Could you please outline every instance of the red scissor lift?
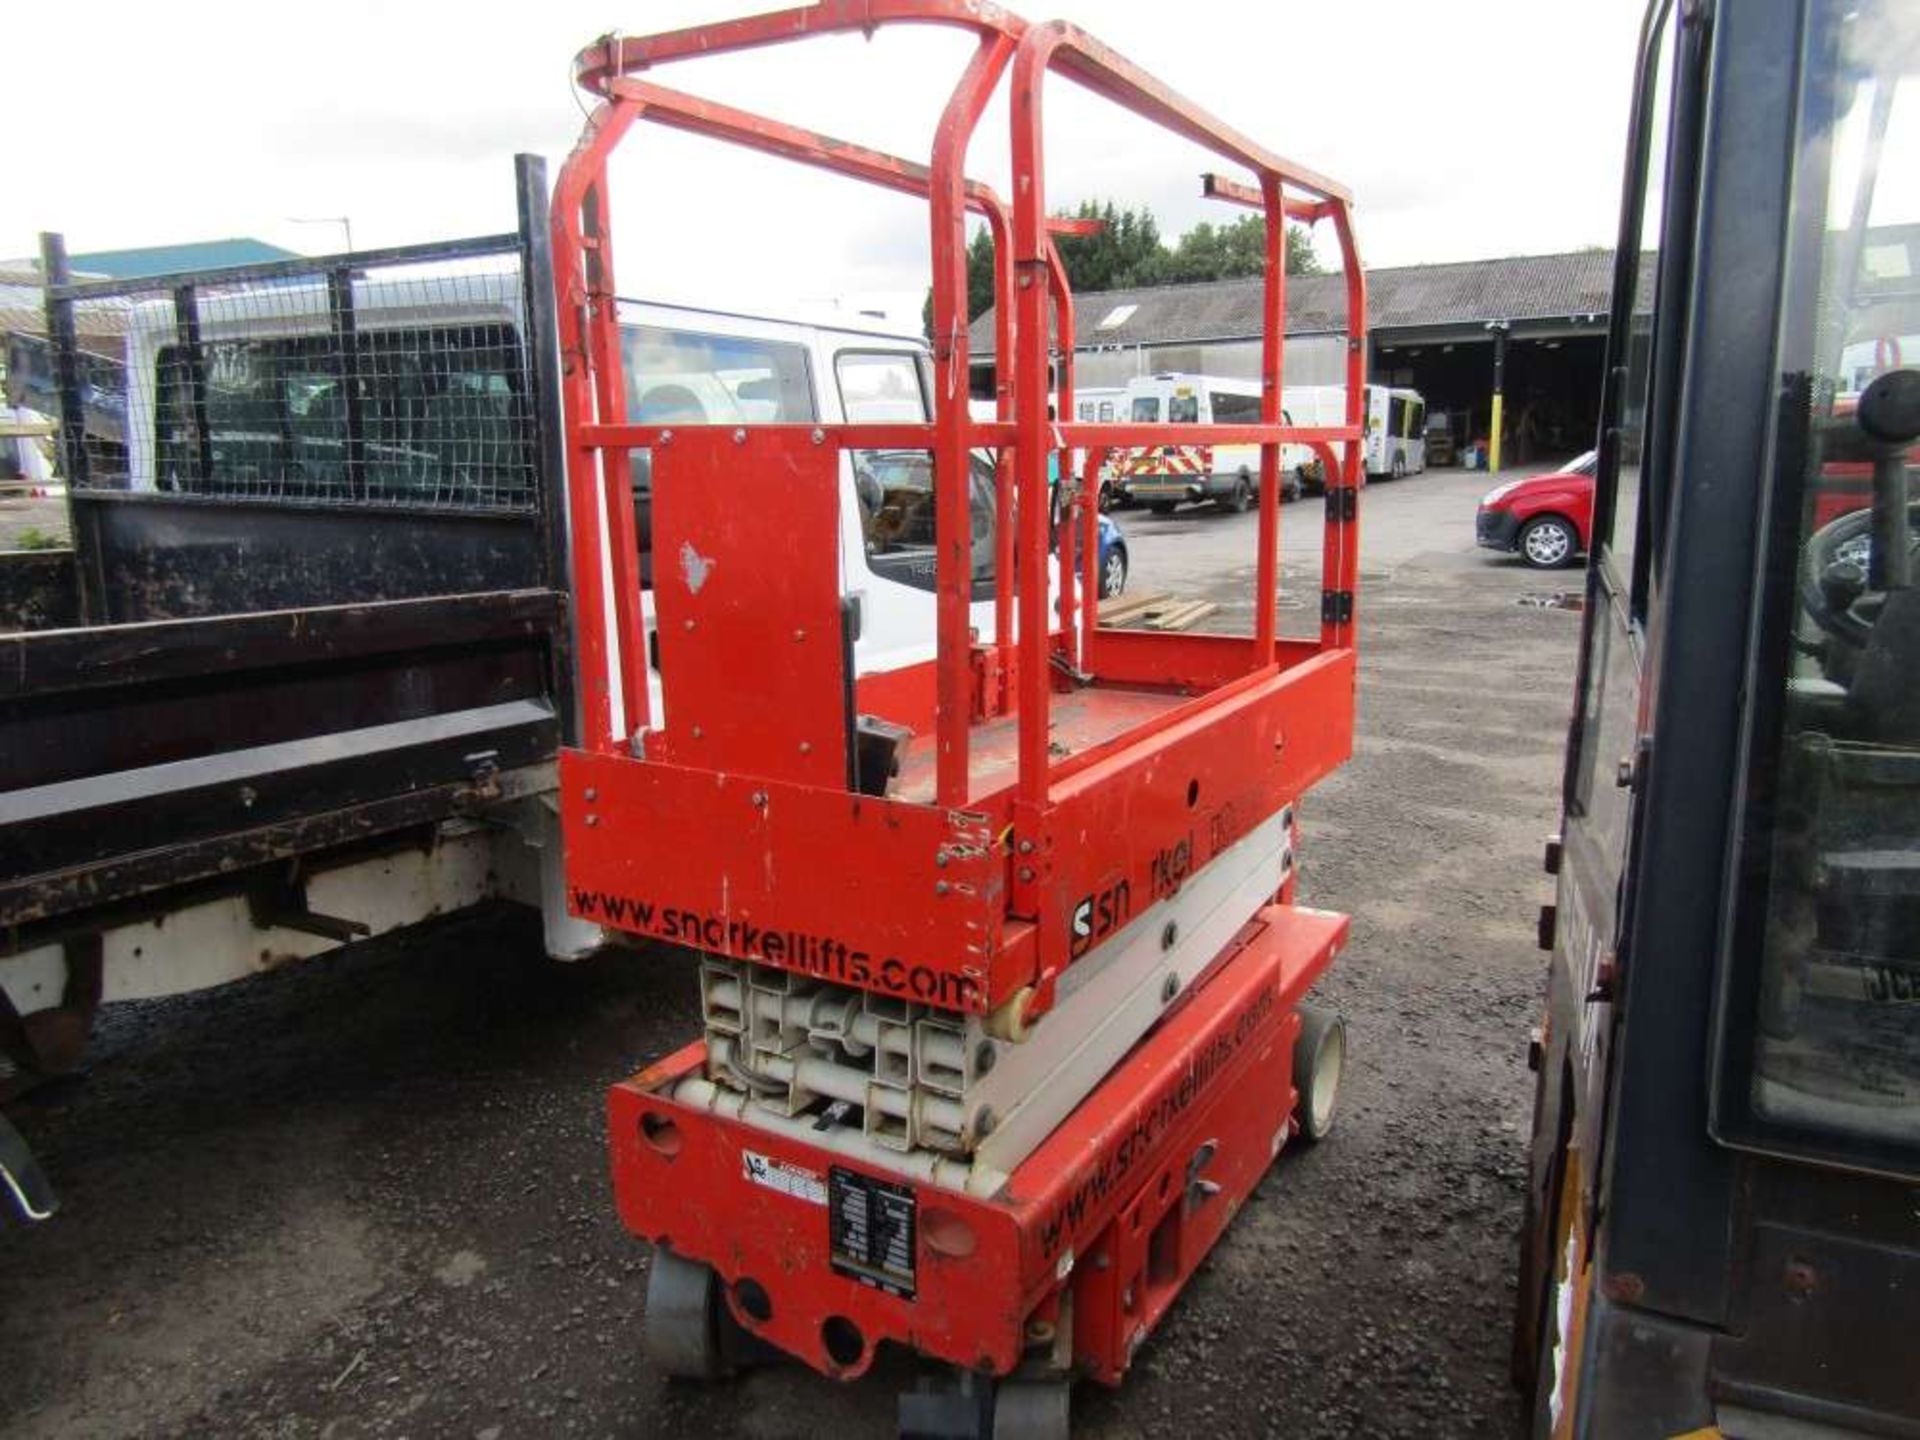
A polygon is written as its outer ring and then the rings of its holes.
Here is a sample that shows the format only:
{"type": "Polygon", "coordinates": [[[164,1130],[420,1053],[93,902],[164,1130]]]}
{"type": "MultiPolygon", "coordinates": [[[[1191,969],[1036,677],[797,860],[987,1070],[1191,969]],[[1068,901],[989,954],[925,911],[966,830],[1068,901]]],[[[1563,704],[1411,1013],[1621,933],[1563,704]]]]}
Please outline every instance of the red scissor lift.
{"type": "Polygon", "coordinates": [[[1246,140],[1070,24],[1034,24],[975,0],[826,0],[814,6],[589,47],[576,62],[579,82],[600,100],[558,183],[554,208],[584,740],[561,758],[569,898],[583,918],[700,951],[704,1037],[610,1091],[610,1142],[618,1205],[628,1227],[656,1244],[648,1306],[648,1348],[678,1373],[719,1374],[752,1338],[842,1379],[862,1375],[884,1340],[954,1364],[966,1378],[958,1398],[902,1397],[906,1428],[1004,1435],[1064,1431],[1070,1377],[1118,1383],[1134,1351],[1288,1139],[1328,1125],[1345,1031],[1302,998],[1346,938],[1346,918],[1293,904],[1294,801],[1351,753],[1365,289],[1343,188],[1246,140]],[[635,120],[669,125],[928,199],[932,235],[935,404],[931,423],[648,427],[626,423],[605,164],[635,120]],[[1207,175],[1206,194],[1262,212],[1267,231],[1261,424],[1145,426],[1049,422],[1050,379],[1072,413],[1073,306],[1045,210],[1041,101],[1053,71],[1245,168],[1251,185],[1207,175]],[[1261,445],[1253,635],[1146,633],[1101,627],[1095,602],[1097,469],[1110,449],[1201,442],[1261,445]],[[959,27],[978,37],[922,166],[635,78],[670,62],[905,22],[959,27]],[[926,664],[879,674],[853,673],[858,613],[838,566],[843,456],[860,450],[930,451],[936,478],[937,653],[926,664]],[[1347,423],[1310,429],[1280,423],[1287,220],[1334,227],[1347,280],[1347,423]],[[1281,443],[1314,445],[1328,474],[1319,640],[1276,633],[1281,443]],[[964,219],[969,210],[987,219],[997,248],[997,419],[969,418],[964,219]],[[993,635],[969,624],[973,556],[965,475],[976,450],[997,455],[993,635]],[[963,175],[969,139],[1000,83],[1009,87],[1014,203],[963,175]],[[629,461],[652,453],[653,625],[643,613],[629,461]],[[1048,457],[1078,452],[1085,461],[1056,514],[1048,457]],[[657,666],[665,714],[650,709],[648,666],[657,666]]]}

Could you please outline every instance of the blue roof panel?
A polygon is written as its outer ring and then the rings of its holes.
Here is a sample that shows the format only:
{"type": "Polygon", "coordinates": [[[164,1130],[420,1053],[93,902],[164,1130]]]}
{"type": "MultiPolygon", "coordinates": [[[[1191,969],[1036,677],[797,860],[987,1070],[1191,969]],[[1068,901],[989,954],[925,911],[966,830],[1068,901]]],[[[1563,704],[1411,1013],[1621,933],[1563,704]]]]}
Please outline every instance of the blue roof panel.
{"type": "Polygon", "coordinates": [[[269,262],[297,257],[295,252],[254,239],[241,237],[217,240],[76,254],[69,259],[74,270],[116,279],[134,279],[200,269],[269,262]]]}

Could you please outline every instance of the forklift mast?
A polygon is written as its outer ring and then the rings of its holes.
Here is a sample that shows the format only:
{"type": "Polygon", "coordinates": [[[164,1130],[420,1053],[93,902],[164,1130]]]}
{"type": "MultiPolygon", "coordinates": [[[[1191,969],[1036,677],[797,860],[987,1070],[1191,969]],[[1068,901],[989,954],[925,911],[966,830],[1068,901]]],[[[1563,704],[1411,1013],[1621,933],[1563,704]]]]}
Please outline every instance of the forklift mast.
{"type": "Polygon", "coordinates": [[[629,1228],[655,1243],[648,1343],[681,1374],[721,1367],[711,1336],[742,1330],[842,1379],[863,1374],[883,1338],[964,1367],[977,1387],[1019,1372],[1117,1381],[1138,1345],[1282,1145],[1329,1126],[1345,1030],[1302,998],[1346,937],[1346,918],[1292,905],[1297,800],[1352,750],[1365,289],[1345,188],[1239,134],[1080,30],[965,0],[824,0],[818,4],[652,36],[603,39],[578,57],[576,79],[598,102],[555,190],[554,217],[583,740],[560,761],[568,891],[573,912],[632,937],[698,952],[702,1038],[611,1091],[608,1121],[618,1204],[629,1228]],[[613,265],[608,159],[643,120],[927,199],[933,261],[932,394],[916,419],[634,424],[613,265]],[[1249,424],[1152,426],[1074,421],[1073,386],[1074,312],[1048,212],[1041,115],[1048,76],[1057,74],[1195,143],[1251,178],[1205,176],[1206,195],[1259,212],[1266,226],[1260,414],[1249,424]],[[1098,477],[1109,450],[1173,443],[1260,447],[1251,635],[1128,632],[1098,623],[1096,541],[1098,477]],[[890,156],[660,85],[657,71],[688,59],[906,24],[955,27],[974,39],[924,163],[890,156]],[[1329,225],[1344,265],[1349,372],[1341,423],[1294,427],[1281,414],[1287,222],[1329,225]],[[894,602],[886,585],[849,579],[904,511],[931,529],[935,614],[920,663],[866,672],[852,658],[863,621],[894,602]],[[1310,639],[1278,634],[1280,459],[1285,446],[1312,446],[1328,474],[1321,623],[1310,639]],[[996,416],[968,414],[967,212],[984,217],[995,241],[996,416]],[[1009,97],[1013,200],[965,177],[968,141],[1003,81],[1009,97]],[[932,455],[930,503],[890,488],[876,455],[932,455]],[[644,597],[631,475],[640,451],[651,471],[650,586],[644,597]]]}
{"type": "Polygon", "coordinates": [[[1902,0],[1654,0],[1642,32],[1616,267],[1581,659],[1564,777],[1562,829],[1546,852],[1558,889],[1541,929],[1551,953],[1546,1020],[1533,1048],[1538,1077],[1514,1357],[1540,1435],[1920,1435],[1912,1336],[1920,1331],[1920,594],[1913,589],[1920,392],[1920,10],[1902,0]]]}

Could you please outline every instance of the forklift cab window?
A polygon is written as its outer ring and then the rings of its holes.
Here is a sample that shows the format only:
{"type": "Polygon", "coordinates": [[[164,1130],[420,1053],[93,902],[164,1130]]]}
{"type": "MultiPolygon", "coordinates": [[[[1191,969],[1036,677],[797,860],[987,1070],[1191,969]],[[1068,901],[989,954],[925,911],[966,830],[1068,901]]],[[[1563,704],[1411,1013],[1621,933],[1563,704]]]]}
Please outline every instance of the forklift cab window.
{"type": "Polygon", "coordinates": [[[1781,340],[1780,416],[1754,655],[1747,773],[1722,1014],[1722,1069],[1715,1097],[1717,1133],[1734,1143],[1888,1173],[1920,1174],[1920,587],[1920,370],[1899,340],[1920,326],[1920,66],[1920,12],[1907,0],[1815,4],[1799,122],[1781,340]]]}
{"type": "Polygon", "coordinates": [[[1592,601],[1585,624],[1578,710],[1572,732],[1563,796],[1569,815],[1590,818],[1609,856],[1625,860],[1629,810],[1606,771],[1636,741],[1638,633],[1644,610],[1634,608],[1632,559],[1653,372],[1655,289],[1666,257],[1660,251],[1669,182],[1670,134],[1677,81],[1693,77],[1676,73],[1675,48],[1680,39],[1677,7],[1669,3],[1654,19],[1636,89],[1620,257],[1616,259],[1604,402],[1614,437],[1609,447],[1605,435],[1595,464],[1589,590],[1592,601]],[[1638,264],[1624,257],[1637,244],[1638,264]]]}
{"type": "MultiPolygon", "coordinates": [[[[1652,316],[1655,308],[1671,141],[1675,32],[1671,24],[1665,33],[1655,84],[1646,183],[1641,192],[1640,243],[1641,264],[1634,281],[1633,300],[1624,347],[1625,378],[1619,401],[1619,431],[1612,472],[1599,481],[1611,496],[1611,505],[1597,505],[1590,549],[1617,596],[1626,597],[1634,588],[1634,560],[1639,536],[1643,465],[1647,459],[1655,350],[1652,316]]],[[[1635,619],[1645,617],[1645,587],[1634,598],[1635,619]]]]}

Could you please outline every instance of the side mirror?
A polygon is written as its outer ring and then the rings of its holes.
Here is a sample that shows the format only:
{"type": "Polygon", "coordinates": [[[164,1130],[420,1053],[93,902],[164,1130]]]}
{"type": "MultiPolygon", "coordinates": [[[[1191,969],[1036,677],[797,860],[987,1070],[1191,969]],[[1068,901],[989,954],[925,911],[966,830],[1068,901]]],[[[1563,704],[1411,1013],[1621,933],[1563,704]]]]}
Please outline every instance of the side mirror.
{"type": "Polygon", "coordinates": [[[1877,376],[1862,392],[1854,418],[1873,455],[1872,498],[1872,537],[1868,573],[1868,588],[1882,592],[1909,588],[1912,584],[1911,537],[1908,520],[1909,496],[1906,474],[1908,451],[1920,436],[1920,369],[1902,368],[1877,376]]]}

